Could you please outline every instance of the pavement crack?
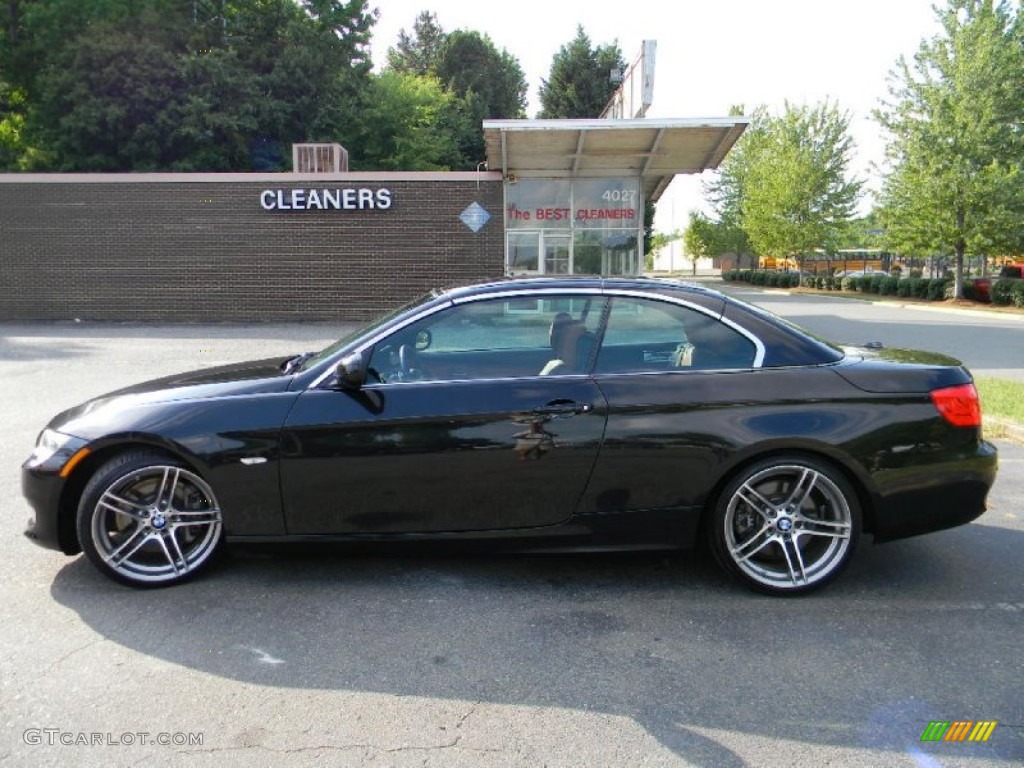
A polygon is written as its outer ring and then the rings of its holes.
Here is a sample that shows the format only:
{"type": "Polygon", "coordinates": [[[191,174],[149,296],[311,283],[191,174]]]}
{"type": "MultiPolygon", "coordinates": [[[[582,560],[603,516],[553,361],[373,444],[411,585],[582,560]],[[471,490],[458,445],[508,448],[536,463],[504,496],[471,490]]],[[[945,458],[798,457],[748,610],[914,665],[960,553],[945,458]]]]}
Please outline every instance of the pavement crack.
{"type": "Polygon", "coordinates": [[[50,664],[47,668],[47,674],[53,671],[56,667],[60,665],[72,656],[87,649],[92,646],[103,641],[103,637],[98,637],[72,649],[50,664]]]}
{"type": "Polygon", "coordinates": [[[455,726],[456,729],[460,729],[467,719],[476,712],[479,707],[481,702],[478,701],[473,703],[469,710],[462,715],[458,721],[455,726]]]}

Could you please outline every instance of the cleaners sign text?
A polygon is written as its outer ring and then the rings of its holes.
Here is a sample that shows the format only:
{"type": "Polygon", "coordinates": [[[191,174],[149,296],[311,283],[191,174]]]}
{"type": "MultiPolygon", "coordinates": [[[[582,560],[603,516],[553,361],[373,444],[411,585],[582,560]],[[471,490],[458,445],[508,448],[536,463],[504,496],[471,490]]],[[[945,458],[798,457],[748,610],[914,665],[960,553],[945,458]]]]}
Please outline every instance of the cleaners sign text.
{"type": "Polygon", "coordinates": [[[313,210],[388,210],[392,204],[392,192],[388,189],[350,188],[332,189],[266,189],[260,193],[260,205],[266,211],[313,210]]]}

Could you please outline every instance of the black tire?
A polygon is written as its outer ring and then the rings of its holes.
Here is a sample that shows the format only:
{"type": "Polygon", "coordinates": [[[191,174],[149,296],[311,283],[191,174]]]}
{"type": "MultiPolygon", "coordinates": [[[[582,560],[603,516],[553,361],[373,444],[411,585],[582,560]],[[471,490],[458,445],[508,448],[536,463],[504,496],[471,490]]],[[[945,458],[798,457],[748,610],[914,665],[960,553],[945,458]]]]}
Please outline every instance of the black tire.
{"type": "Polygon", "coordinates": [[[721,567],[756,591],[776,595],[803,594],[819,588],[836,578],[849,563],[859,539],[862,516],[856,491],[843,473],[826,461],[799,455],[787,455],[764,459],[741,469],[724,487],[712,510],[707,532],[710,549],[721,567]]]}
{"type": "Polygon", "coordinates": [[[113,457],[97,470],[83,490],[76,518],[77,533],[83,552],[100,571],[116,581],[136,587],[160,587],[179,583],[193,577],[211,564],[222,547],[223,529],[220,508],[209,485],[183,463],[164,454],[143,450],[131,450],[113,457]]]}

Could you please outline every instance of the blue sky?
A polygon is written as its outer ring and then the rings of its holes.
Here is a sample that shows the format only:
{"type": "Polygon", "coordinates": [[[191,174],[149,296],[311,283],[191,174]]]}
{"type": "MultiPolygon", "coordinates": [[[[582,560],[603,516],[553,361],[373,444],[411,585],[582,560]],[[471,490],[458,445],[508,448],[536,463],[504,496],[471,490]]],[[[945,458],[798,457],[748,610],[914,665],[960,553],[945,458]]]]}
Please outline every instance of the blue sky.
{"type": "MultiPolygon", "coordinates": [[[[634,58],[644,38],[658,40],[654,103],[648,116],[665,118],[723,116],[734,103],[752,107],[762,103],[780,111],[785,102],[810,104],[829,99],[852,114],[851,130],[858,147],[854,170],[859,177],[872,181],[871,164],[881,162],[884,145],[870,113],[886,94],[886,78],[900,55],[912,56],[923,39],[939,31],[930,0],[864,0],[854,3],[825,0],[719,0],[713,3],[688,0],[633,0],[629,2],[532,0],[503,3],[457,0],[379,0],[380,17],[374,31],[373,60],[380,66],[402,27],[409,30],[420,10],[433,10],[446,30],[469,28],[484,32],[519,59],[530,87],[529,116],[538,110],[537,89],[559,47],[574,37],[577,24],[582,24],[594,43],[618,42],[627,60],[634,58]]],[[[703,206],[699,177],[679,177],[662,197],[656,228],[665,231],[684,227],[688,210],[703,206]]],[[[870,209],[870,200],[864,200],[862,210],[870,209]]]]}

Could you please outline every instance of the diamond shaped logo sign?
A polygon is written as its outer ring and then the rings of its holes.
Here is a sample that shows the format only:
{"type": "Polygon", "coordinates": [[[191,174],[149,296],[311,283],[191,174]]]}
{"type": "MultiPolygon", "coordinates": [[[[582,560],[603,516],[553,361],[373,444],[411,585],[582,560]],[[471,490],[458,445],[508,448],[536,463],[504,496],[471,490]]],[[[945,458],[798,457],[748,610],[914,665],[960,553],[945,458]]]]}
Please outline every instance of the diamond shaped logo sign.
{"type": "Polygon", "coordinates": [[[459,217],[464,224],[475,233],[479,231],[489,220],[491,216],[483,207],[476,202],[473,202],[463,210],[459,217]]]}

